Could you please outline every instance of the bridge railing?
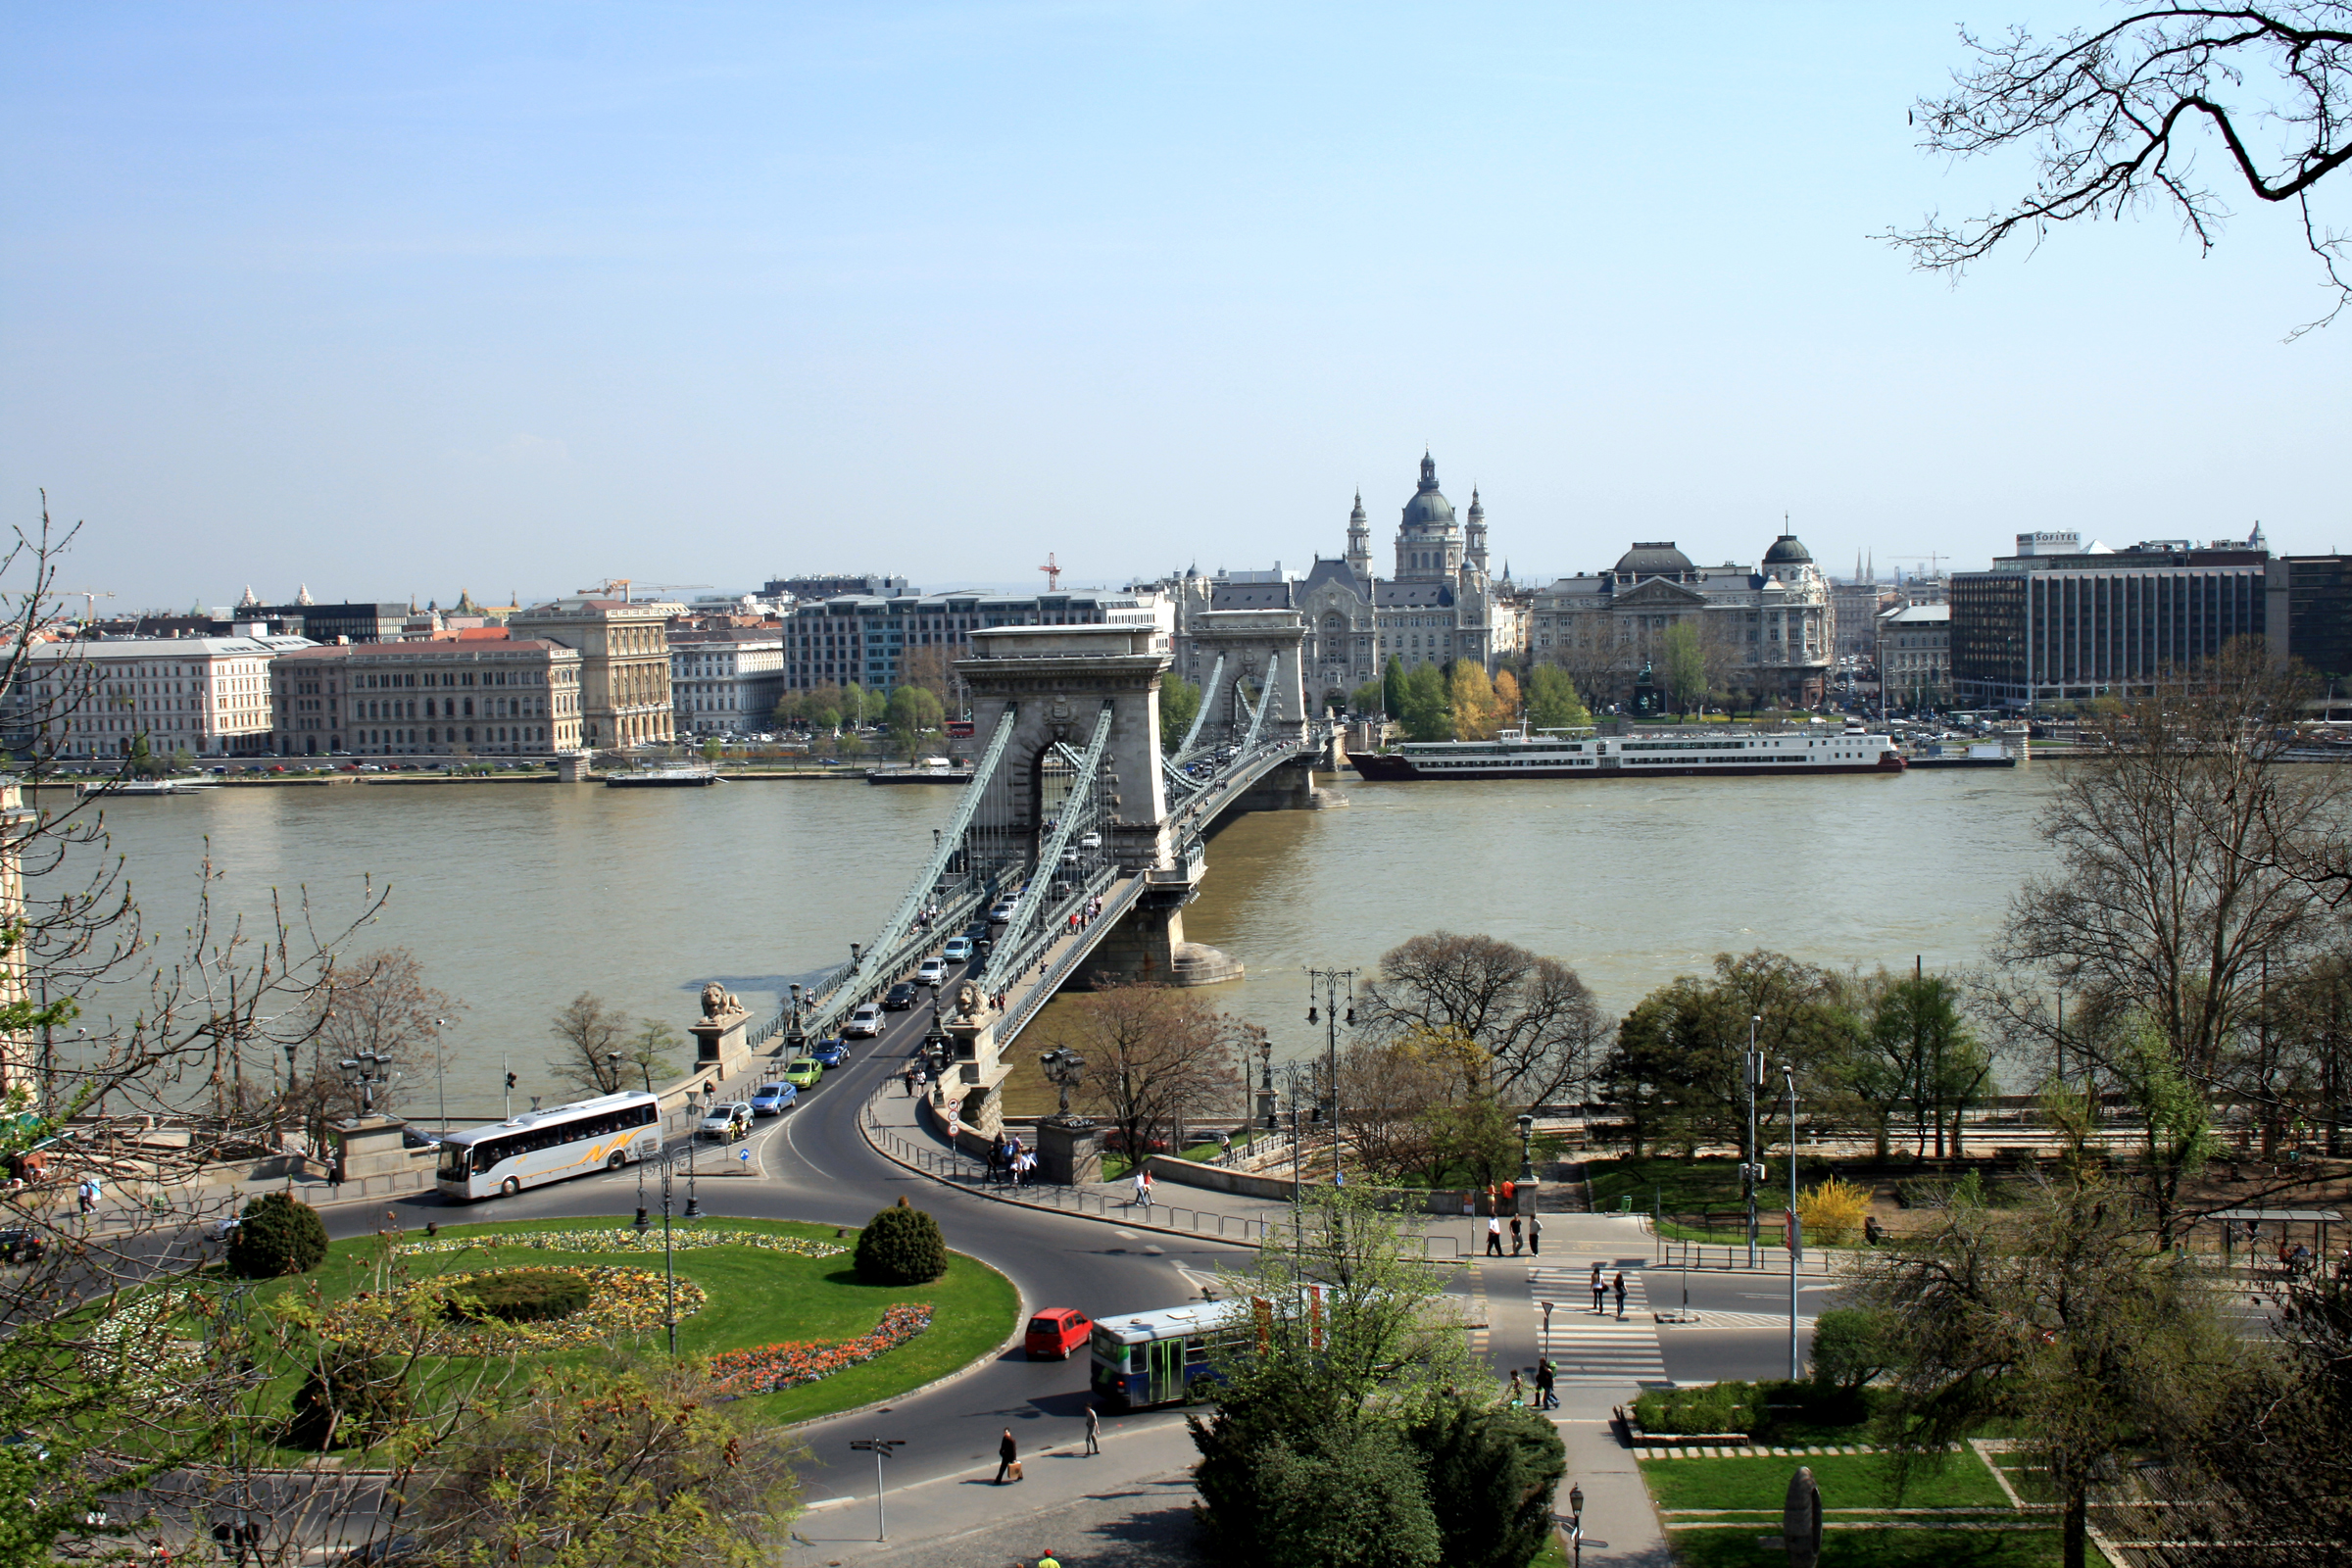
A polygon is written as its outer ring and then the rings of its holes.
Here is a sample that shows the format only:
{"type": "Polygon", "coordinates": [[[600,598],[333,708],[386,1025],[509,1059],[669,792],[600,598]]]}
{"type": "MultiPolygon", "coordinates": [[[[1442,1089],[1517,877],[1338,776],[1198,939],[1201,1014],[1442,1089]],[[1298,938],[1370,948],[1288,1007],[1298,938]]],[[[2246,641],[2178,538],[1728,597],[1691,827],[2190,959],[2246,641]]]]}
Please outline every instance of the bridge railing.
{"type": "MultiPolygon", "coordinates": [[[[1100,939],[1074,943],[1050,965],[1035,983],[1022,989],[1018,996],[1008,999],[1006,1010],[998,1025],[996,1037],[1000,1047],[1007,1044],[1027,1025],[1091,954],[1100,939]]],[[[1121,885],[1116,868],[1105,868],[1100,889],[1104,894],[1102,912],[1094,918],[1106,932],[1141,895],[1148,881],[1142,874],[1129,875],[1121,885]]],[[[1037,961],[1038,955],[1051,946],[1049,941],[1028,956],[1018,973],[1026,973],[1026,963],[1037,961]]],[[[1092,893],[1081,893],[1080,898],[1091,897],[1092,893]]]]}

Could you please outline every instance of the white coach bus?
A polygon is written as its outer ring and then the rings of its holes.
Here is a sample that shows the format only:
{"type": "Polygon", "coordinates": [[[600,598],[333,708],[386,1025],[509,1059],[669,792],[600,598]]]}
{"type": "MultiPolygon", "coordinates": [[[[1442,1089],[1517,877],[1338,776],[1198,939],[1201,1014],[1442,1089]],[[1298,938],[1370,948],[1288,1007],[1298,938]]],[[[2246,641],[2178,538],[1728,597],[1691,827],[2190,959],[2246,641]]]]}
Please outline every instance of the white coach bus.
{"type": "Polygon", "coordinates": [[[544,1110],[527,1112],[504,1122],[454,1134],[444,1141],[436,1173],[436,1189],[446,1197],[468,1200],[514,1195],[522,1190],[657,1156],[662,1147],[661,1114],[657,1096],[629,1091],[544,1110]]]}

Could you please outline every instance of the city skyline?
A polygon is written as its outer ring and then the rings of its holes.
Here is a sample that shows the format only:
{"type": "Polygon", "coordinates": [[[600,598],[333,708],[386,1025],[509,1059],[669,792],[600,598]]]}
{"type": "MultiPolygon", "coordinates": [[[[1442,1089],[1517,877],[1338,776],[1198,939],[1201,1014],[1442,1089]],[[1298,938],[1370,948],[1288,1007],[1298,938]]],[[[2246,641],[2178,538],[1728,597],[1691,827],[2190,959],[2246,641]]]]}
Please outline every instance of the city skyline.
{"type": "MultiPolygon", "coordinates": [[[[257,8],[20,15],[12,34],[8,364],[0,461],[15,520],[29,522],[43,485],[58,516],[89,522],[71,578],[115,593],[110,608],[231,603],[248,579],[330,599],[557,594],[618,573],[747,587],[781,569],[898,571],[922,586],[1024,583],[1052,550],[1076,583],[1113,585],[1189,566],[1302,570],[1337,538],[1359,486],[1377,529],[1405,499],[1425,446],[1457,491],[1483,490],[1497,555],[1524,586],[1607,564],[1630,539],[1675,539],[1695,561],[1749,560],[1786,523],[1829,569],[1984,564],[2022,529],[2068,528],[2101,540],[2243,537],[2257,520],[2281,554],[2346,544],[2341,463],[2280,464],[2341,424],[2346,326],[2282,343],[2317,295],[2286,215],[2243,213],[2205,259],[2163,219],[2077,228],[1947,285],[1871,236],[1931,211],[1977,212],[2024,187],[2022,161],[1948,169],[1918,154],[1904,112],[1966,58],[1949,18],[1702,8],[1670,52],[1625,17],[1508,9],[1433,25],[1415,11],[705,9],[662,21],[621,10],[506,8],[476,13],[257,8]]],[[[2051,30],[2105,14],[2089,6],[1969,6],[1962,22],[2051,30]]]]}

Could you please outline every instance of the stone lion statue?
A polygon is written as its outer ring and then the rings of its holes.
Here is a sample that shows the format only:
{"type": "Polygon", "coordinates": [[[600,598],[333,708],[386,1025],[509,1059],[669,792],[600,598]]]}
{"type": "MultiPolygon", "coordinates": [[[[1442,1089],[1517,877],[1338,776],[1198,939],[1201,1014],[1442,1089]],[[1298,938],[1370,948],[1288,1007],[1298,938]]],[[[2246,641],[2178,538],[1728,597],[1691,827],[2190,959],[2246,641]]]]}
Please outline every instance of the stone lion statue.
{"type": "Polygon", "coordinates": [[[958,1018],[971,1019],[980,1015],[983,1004],[982,993],[976,984],[967,980],[960,985],[956,995],[956,1005],[958,1018]]]}
{"type": "Polygon", "coordinates": [[[706,1019],[741,1012],[745,1010],[737,997],[715,982],[710,982],[704,987],[701,996],[702,1010],[706,1019]]]}

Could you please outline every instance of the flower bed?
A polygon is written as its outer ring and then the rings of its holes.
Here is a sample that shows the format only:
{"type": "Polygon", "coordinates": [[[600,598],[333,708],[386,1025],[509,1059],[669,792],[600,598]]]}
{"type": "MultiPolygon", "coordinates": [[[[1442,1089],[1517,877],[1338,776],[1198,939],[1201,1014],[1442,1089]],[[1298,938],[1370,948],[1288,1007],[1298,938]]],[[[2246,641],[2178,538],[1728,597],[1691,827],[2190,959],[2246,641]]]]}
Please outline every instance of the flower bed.
{"type": "MultiPolygon", "coordinates": [[[[400,1291],[397,1309],[415,1322],[433,1321],[418,1349],[427,1354],[460,1355],[574,1348],[614,1338],[647,1336],[664,1325],[669,1294],[663,1276],[654,1270],[604,1266],[583,1266],[555,1270],[584,1279],[594,1291],[587,1306],[562,1318],[546,1321],[442,1320],[440,1303],[474,1280],[487,1280],[507,1270],[483,1270],[417,1281],[400,1291]]],[[[363,1294],[333,1307],[319,1323],[326,1339],[366,1341],[387,1304],[363,1294]]],[[[675,1281],[677,1316],[683,1318],[702,1308],[709,1297],[702,1287],[681,1277],[675,1281]]]]}
{"type": "Polygon", "coordinates": [[[86,1375],[103,1380],[121,1379],[123,1392],[174,1406],[184,1401],[186,1388],[203,1366],[202,1346],[175,1334],[172,1323],[194,1298],[191,1291],[168,1289],[131,1297],[94,1324],[79,1347],[78,1358],[86,1375]]]}
{"type": "Polygon", "coordinates": [[[934,1309],[927,1303],[900,1303],[889,1308],[874,1331],[855,1339],[834,1344],[794,1342],[721,1352],[710,1358],[712,1385],[730,1398],[772,1393],[814,1381],[865,1362],[911,1340],[930,1326],[934,1309]]]}
{"type": "MultiPolygon", "coordinates": [[[[662,1233],[650,1229],[642,1235],[629,1226],[611,1229],[514,1232],[467,1237],[432,1238],[402,1242],[395,1250],[403,1254],[450,1253],[478,1249],[515,1248],[579,1254],[662,1252],[665,1244],[662,1233]]],[[[809,1257],[839,1256],[849,1250],[846,1247],[786,1235],[728,1229],[696,1228],[673,1230],[666,1245],[677,1250],[728,1246],[744,1246],[809,1257]]]]}

